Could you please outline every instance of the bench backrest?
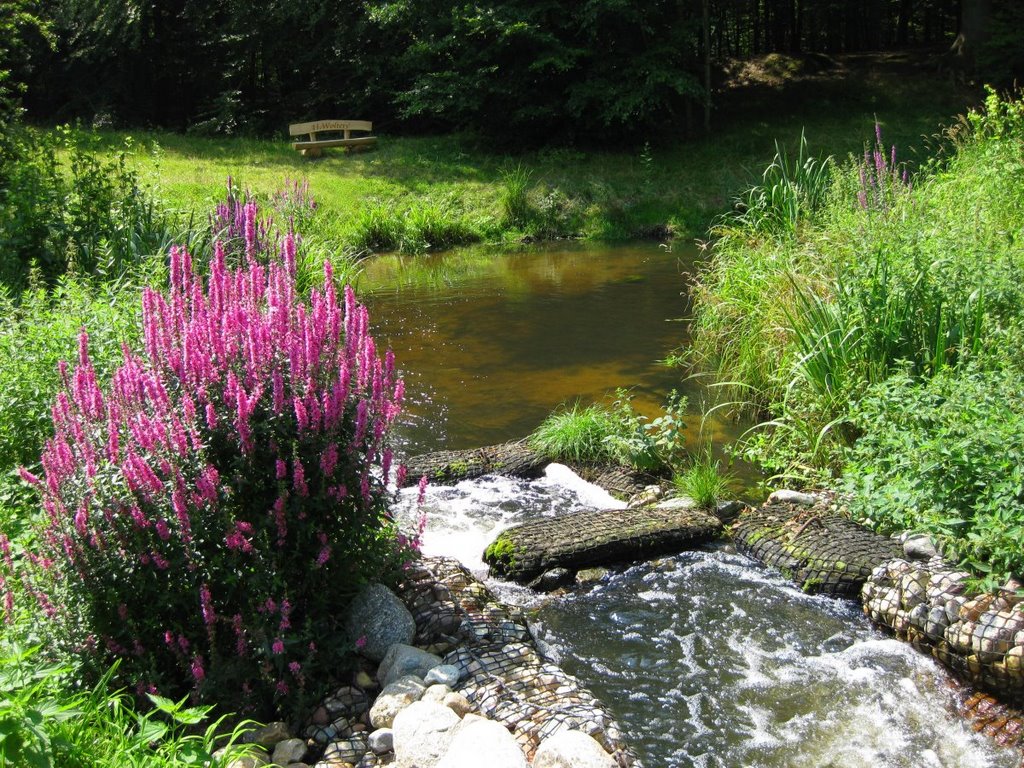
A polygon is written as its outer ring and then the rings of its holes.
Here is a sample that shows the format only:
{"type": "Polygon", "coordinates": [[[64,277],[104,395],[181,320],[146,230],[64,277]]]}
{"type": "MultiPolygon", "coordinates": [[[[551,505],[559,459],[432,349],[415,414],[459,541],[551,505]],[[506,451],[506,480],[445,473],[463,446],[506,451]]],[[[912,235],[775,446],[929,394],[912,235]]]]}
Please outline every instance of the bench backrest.
{"type": "Polygon", "coordinates": [[[305,135],[330,131],[372,131],[372,122],[368,121],[348,120],[323,120],[289,125],[289,136],[305,135]]]}

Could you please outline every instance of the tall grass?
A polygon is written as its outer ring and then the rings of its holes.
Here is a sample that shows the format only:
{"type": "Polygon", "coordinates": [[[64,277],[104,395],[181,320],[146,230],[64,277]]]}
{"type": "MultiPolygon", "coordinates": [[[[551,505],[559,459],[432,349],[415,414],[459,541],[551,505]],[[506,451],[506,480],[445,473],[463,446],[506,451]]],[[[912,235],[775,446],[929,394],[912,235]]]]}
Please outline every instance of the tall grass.
{"type": "Polygon", "coordinates": [[[810,218],[824,202],[834,164],[832,156],[821,159],[809,154],[805,131],[801,131],[796,158],[790,159],[787,150],[776,141],[774,158],[763,172],[761,183],[751,186],[737,201],[732,224],[747,232],[780,237],[792,235],[801,221],[810,218]]]}
{"type": "Polygon", "coordinates": [[[835,168],[821,203],[792,228],[793,199],[784,194],[755,197],[766,210],[781,200],[778,214],[733,217],[721,224],[710,265],[697,277],[694,332],[697,359],[717,370],[765,419],[739,446],[743,454],[795,482],[844,483],[858,495],[853,507],[875,524],[916,528],[943,535],[972,568],[1002,576],[1019,565],[1019,532],[1024,524],[1018,504],[1007,505],[1005,488],[1019,488],[1019,467],[1005,461],[964,454],[963,450],[1017,451],[1016,442],[986,440],[986,435],[1002,432],[1000,421],[1019,422],[1017,413],[980,396],[984,386],[1024,377],[1024,251],[1020,247],[1020,222],[1024,220],[1024,102],[990,93],[984,110],[970,113],[946,133],[945,155],[912,175],[896,159],[896,146],[885,147],[878,126],[864,153],[835,168]],[[1000,489],[997,503],[990,489],[1000,489]]]}

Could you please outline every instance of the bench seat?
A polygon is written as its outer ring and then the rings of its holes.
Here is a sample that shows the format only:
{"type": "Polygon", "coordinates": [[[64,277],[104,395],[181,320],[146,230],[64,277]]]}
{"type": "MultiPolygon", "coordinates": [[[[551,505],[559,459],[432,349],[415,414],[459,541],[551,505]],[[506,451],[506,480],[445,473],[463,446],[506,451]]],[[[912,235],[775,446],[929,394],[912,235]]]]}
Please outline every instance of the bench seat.
{"type": "Polygon", "coordinates": [[[289,134],[293,137],[304,137],[292,142],[292,147],[306,156],[316,157],[320,156],[322,149],[337,147],[347,148],[351,151],[373,147],[377,141],[376,136],[351,136],[352,131],[367,133],[372,132],[372,123],[368,121],[344,120],[325,120],[289,125],[289,134]],[[319,136],[326,133],[335,135],[323,138],[319,136]],[[338,133],[342,134],[339,138],[338,133]]]}

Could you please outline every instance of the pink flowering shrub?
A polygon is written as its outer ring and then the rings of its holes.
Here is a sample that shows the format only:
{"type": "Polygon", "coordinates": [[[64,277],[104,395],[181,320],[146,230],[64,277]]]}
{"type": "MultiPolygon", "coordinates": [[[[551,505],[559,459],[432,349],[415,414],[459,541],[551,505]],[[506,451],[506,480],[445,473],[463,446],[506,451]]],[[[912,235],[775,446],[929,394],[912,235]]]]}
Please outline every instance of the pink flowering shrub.
{"type": "MultiPolygon", "coordinates": [[[[102,672],[112,656],[120,658],[123,683],[176,698],[186,692],[260,712],[272,699],[307,692],[333,661],[330,647],[352,641],[339,635],[337,618],[361,581],[396,563],[396,533],[387,512],[387,482],[393,469],[387,434],[400,410],[403,392],[390,351],[380,357],[368,329],[368,315],[348,286],[339,298],[329,264],[325,264],[323,284],[304,301],[294,291],[295,238],[281,237],[280,253],[265,264],[256,258],[257,226],[240,235],[249,244],[238,269],[227,266],[224,247],[217,241],[206,279],[199,277],[185,249],[171,250],[169,290],[142,292],[144,353],[126,350],[109,388],[99,388],[83,330],[76,367],[61,366],[64,385],[51,410],[55,429],[42,458],[44,477],[22,476],[39,489],[47,519],[17,576],[3,541],[5,579],[20,578],[42,608],[56,643],[85,655],[102,672]]],[[[257,222],[255,209],[242,222],[257,222]]]]}

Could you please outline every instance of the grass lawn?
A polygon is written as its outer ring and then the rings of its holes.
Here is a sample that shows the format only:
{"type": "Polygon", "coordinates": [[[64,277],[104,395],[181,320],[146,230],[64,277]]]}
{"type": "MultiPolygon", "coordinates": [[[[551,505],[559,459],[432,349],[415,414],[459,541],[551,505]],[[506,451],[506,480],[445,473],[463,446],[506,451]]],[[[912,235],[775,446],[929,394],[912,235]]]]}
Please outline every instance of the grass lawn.
{"type": "Polygon", "coordinates": [[[805,129],[812,153],[843,155],[862,151],[878,119],[905,159],[928,155],[931,136],[977,96],[935,77],[923,52],[806,60],[774,55],[730,74],[717,99],[714,121],[719,127],[706,137],[678,141],[650,147],[638,137],[636,146],[586,150],[552,148],[515,154],[467,136],[405,137],[382,135],[376,150],[354,154],[328,149],[321,159],[306,159],[290,148],[283,120],[279,138],[208,137],[146,132],[103,132],[98,140],[114,148],[132,136],[132,152],[142,174],[175,210],[203,215],[222,194],[227,176],[262,197],[280,188],[285,179],[307,179],[330,234],[344,245],[387,251],[360,233],[360,218],[376,205],[389,216],[406,217],[419,206],[441,206],[445,216],[464,219],[478,241],[514,241],[527,237],[582,237],[603,240],[674,236],[702,237],[715,216],[728,208],[736,194],[755,180],[773,156],[775,139],[793,147],[805,129]],[[505,174],[516,167],[528,171],[528,195],[535,222],[511,222],[504,208],[505,174]]]}

